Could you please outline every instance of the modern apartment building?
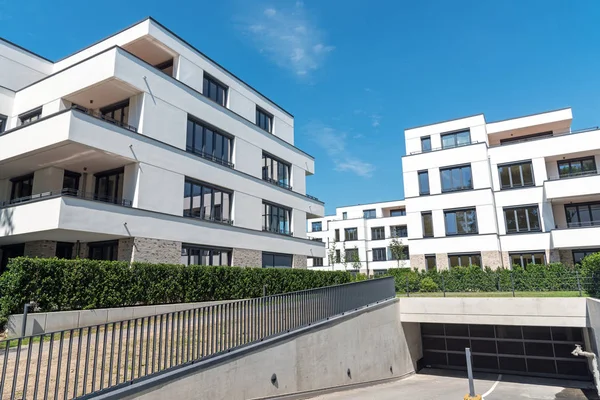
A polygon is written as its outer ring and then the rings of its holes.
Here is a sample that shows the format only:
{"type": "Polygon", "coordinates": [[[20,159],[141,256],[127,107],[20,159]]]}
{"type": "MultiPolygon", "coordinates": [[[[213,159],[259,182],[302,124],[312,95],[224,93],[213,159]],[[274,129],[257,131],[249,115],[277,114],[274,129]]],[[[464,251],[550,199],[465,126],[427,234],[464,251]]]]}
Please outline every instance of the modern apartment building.
{"type": "Polygon", "coordinates": [[[150,17],[55,63],[5,40],[0,40],[0,268],[5,267],[8,258],[20,255],[71,258],[76,256],[100,259],[222,265],[306,268],[307,257],[325,257],[325,245],[306,238],[306,219],[325,215],[322,202],[306,194],[306,176],[314,174],[314,158],[294,146],[294,119],[292,115],[150,17]]]}
{"type": "Polygon", "coordinates": [[[399,267],[410,267],[407,224],[408,220],[404,201],[391,201],[385,202],[342,207],[336,208],[336,214],[320,218],[308,219],[308,237],[313,240],[324,242],[328,253],[326,257],[309,257],[308,262],[308,268],[319,270],[343,270],[354,271],[358,270],[362,273],[373,275],[385,273],[388,268],[399,267]],[[397,247],[398,251],[392,251],[391,244],[395,240],[404,247],[397,247]]]}
{"type": "Polygon", "coordinates": [[[560,262],[570,265],[578,262],[586,255],[600,250],[600,178],[597,167],[600,163],[600,131],[598,127],[575,131],[571,129],[572,111],[570,108],[494,122],[486,122],[484,115],[477,115],[405,130],[406,154],[402,159],[409,237],[411,266],[422,268],[447,268],[452,266],[473,264],[485,266],[510,268],[513,264],[560,262]]]}

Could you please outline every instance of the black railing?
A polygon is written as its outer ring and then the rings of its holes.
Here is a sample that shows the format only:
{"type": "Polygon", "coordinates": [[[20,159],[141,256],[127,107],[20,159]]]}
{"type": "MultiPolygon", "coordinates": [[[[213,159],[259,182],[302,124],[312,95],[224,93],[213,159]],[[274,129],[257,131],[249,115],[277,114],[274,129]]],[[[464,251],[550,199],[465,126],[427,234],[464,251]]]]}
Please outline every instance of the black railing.
{"type": "Polygon", "coordinates": [[[467,146],[473,144],[477,144],[481,142],[477,141],[468,141],[470,142],[463,143],[459,143],[448,146],[444,146],[435,148],[433,148],[426,150],[420,150],[411,152],[410,155],[413,155],[427,153],[438,151],[445,150],[462,147],[467,146]]]}
{"type": "Polygon", "coordinates": [[[288,190],[292,190],[292,187],[286,183],[267,177],[263,176],[263,180],[272,184],[276,186],[278,186],[288,190]]]}
{"type": "Polygon", "coordinates": [[[564,179],[581,177],[597,175],[599,171],[595,170],[592,170],[594,171],[586,171],[576,172],[566,173],[562,173],[558,176],[553,176],[548,179],[552,181],[564,179]]]}
{"type": "Polygon", "coordinates": [[[95,193],[79,191],[79,190],[65,188],[57,191],[49,191],[38,194],[17,198],[7,201],[0,202],[0,207],[8,207],[40,200],[65,196],[69,196],[83,199],[103,202],[115,204],[127,207],[132,207],[132,201],[121,198],[110,196],[100,195],[95,193]]]}
{"type": "Polygon", "coordinates": [[[219,157],[215,157],[214,155],[197,150],[194,149],[190,147],[186,147],[186,152],[196,155],[200,157],[221,165],[225,166],[229,168],[234,168],[234,164],[228,160],[219,157]]]}
{"type": "Polygon", "coordinates": [[[529,142],[548,139],[560,136],[582,133],[598,130],[600,129],[600,127],[596,126],[595,127],[583,128],[584,129],[572,130],[560,131],[554,132],[550,135],[537,136],[526,138],[514,140],[507,142],[495,144],[490,145],[489,147],[497,147],[529,142]]]}
{"type": "Polygon", "coordinates": [[[129,130],[133,132],[137,132],[137,128],[114,119],[110,117],[78,105],[73,104],[71,107],[74,110],[84,113],[93,117],[123,128],[129,130]]]}
{"type": "Polygon", "coordinates": [[[311,198],[309,199],[315,200],[321,202],[317,197],[307,194],[306,193],[306,197],[311,198]]]}
{"type": "Polygon", "coordinates": [[[268,232],[275,233],[288,236],[292,236],[292,232],[288,228],[284,228],[277,226],[263,226],[263,231],[268,232]]]}
{"type": "Polygon", "coordinates": [[[201,215],[193,215],[188,212],[190,211],[186,211],[185,213],[184,211],[184,217],[186,217],[196,219],[213,222],[231,225],[233,225],[233,220],[225,218],[217,217],[213,215],[209,214],[201,215]]]}
{"type": "Polygon", "coordinates": [[[86,395],[103,393],[135,383],[143,377],[233,351],[239,348],[312,325],[349,312],[395,298],[394,281],[391,277],[365,281],[224,303],[187,310],[35,335],[0,341],[0,399],[75,398],[86,395]]]}
{"type": "Polygon", "coordinates": [[[600,220],[593,220],[591,221],[572,222],[568,222],[567,225],[568,228],[578,228],[585,227],[600,226],[600,220]]]}

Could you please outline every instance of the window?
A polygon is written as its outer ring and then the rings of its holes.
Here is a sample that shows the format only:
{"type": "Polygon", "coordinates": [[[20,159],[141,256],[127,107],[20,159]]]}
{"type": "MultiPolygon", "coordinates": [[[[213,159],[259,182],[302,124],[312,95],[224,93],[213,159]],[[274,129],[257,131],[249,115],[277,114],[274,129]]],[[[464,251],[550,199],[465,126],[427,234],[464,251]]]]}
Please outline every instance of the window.
{"type": "Polygon", "coordinates": [[[540,139],[553,136],[553,132],[551,131],[546,131],[548,132],[544,132],[527,135],[520,136],[509,138],[499,140],[501,145],[522,142],[528,142],[528,141],[540,139]]]}
{"type": "Polygon", "coordinates": [[[335,254],[335,263],[340,263],[341,261],[341,251],[338,249],[336,249],[335,254]]]}
{"type": "Polygon", "coordinates": [[[430,194],[429,182],[428,175],[428,171],[419,171],[418,173],[419,189],[419,194],[422,195],[426,195],[430,194]]]}
{"type": "Polygon", "coordinates": [[[185,179],[184,192],[183,216],[221,222],[232,223],[231,218],[231,205],[233,193],[227,190],[200,182],[189,179],[185,179]]]}
{"type": "Polygon", "coordinates": [[[263,202],[263,230],[287,235],[291,235],[290,229],[291,215],[291,210],[285,207],[269,203],[263,202]]]}
{"type": "Polygon", "coordinates": [[[467,145],[471,143],[470,134],[470,130],[465,130],[463,131],[455,132],[441,135],[442,144],[442,148],[445,149],[457,147],[467,145]]]}
{"type": "Polygon", "coordinates": [[[95,189],[94,196],[96,200],[114,203],[116,204],[122,202],[124,170],[124,168],[118,168],[120,169],[106,171],[95,174],[95,189]]]}
{"type": "Polygon", "coordinates": [[[77,195],[79,188],[79,183],[81,174],[65,170],[64,172],[62,189],[64,194],[65,193],[73,195],[77,195]]]}
{"type": "Polygon", "coordinates": [[[527,232],[534,231],[541,231],[538,206],[527,206],[525,207],[520,207],[504,209],[504,213],[506,222],[506,229],[507,233],[527,232]]]}
{"type": "Polygon", "coordinates": [[[313,257],[312,260],[312,266],[315,267],[319,267],[323,266],[323,258],[319,257],[313,257]]]}
{"type": "Polygon", "coordinates": [[[530,264],[546,264],[546,259],[545,254],[542,250],[541,252],[525,253],[510,253],[511,265],[518,265],[524,268],[530,264]]]}
{"type": "Polygon", "coordinates": [[[345,240],[347,241],[358,240],[357,233],[357,228],[345,228],[345,240]]]}
{"type": "Polygon", "coordinates": [[[409,248],[408,246],[404,246],[402,249],[402,254],[400,258],[397,258],[397,255],[393,253],[395,252],[390,252],[393,260],[408,260],[409,258],[409,248]]]}
{"type": "Polygon", "coordinates": [[[73,259],[73,251],[74,245],[73,243],[63,242],[57,242],[55,254],[56,257],[60,259],[73,259]]]}
{"type": "Polygon", "coordinates": [[[41,117],[42,112],[42,108],[41,107],[34,110],[32,110],[22,114],[18,116],[21,125],[23,125],[39,120],[41,117]]]}
{"type": "Polygon", "coordinates": [[[108,242],[102,242],[88,243],[89,255],[89,259],[96,260],[100,260],[113,261],[117,260],[118,256],[118,241],[110,241],[108,242]]]}
{"type": "Polygon", "coordinates": [[[387,259],[387,253],[386,248],[374,248],[373,251],[373,261],[386,261],[387,259]]]}
{"type": "Polygon", "coordinates": [[[347,218],[347,212],[343,212],[342,215],[343,220],[346,220],[347,218]]]}
{"type": "Polygon", "coordinates": [[[6,130],[7,124],[7,116],[0,114],[0,133],[4,132],[6,130]]]}
{"type": "Polygon", "coordinates": [[[378,240],[385,239],[385,232],[384,227],[374,227],[372,228],[371,229],[371,240],[378,240]]]}
{"type": "Polygon", "coordinates": [[[385,269],[374,269],[373,272],[374,277],[383,276],[387,275],[388,271],[385,269]]]}
{"type": "Polygon", "coordinates": [[[450,192],[455,191],[473,189],[472,180],[471,165],[466,165],[468,166],[463,166],[440,169],[442,192],[450,192]]]}
{"type": "Polygon", "coordinates": [[[354,248],[356,249],[346,249],[345,252],[345,261],[349,263],[355,262],[359,260],[359,258],[358,249],[354,248]]]}
{"type": "Polygon", "coordinates": [[[262,255],[262,268],[292,268],[292,255],[286,254],[273,253],[269,253],[263,252],[262,255]]]}
{"type": "Polygon", "coordinates": [[[567,225],[569,228],[590,226],[600,225],[600,203],[588,203],[565,205],[565,212],[567,221],[567,225]]]}
{"type": "Polygon", "coordinates": [[[181,253],[181,264],[188,265],[219,266],[230,266],[231,264],[232,249],[222,248],[215,248],[192,245],[183,245],[181,253]]]}
{"type": "Polygon", "coordinates": [[[406,237],[408,236],[407,231],[407,226],[405,225],[399,225],[397,226],[392,226],[390,227],[391,235],[392,238],[401,238],[406,237]]]}
{"type": "Polygon", "coordinates": [[[364,210],[363,213],[363,218],[368,219],[372,219],[376,218],[376,210],[374,209],[370,209],[368,210],[364,210]]]}
{"type": "Polygon", "coordinates": [[[431,140],[430,136],[425,136],[427,137],[421,137],[421,148],[422,152],[429,152],[432,150],[431,145],[431,140]]]}
{"type": "Polygon", "coordinates": [[[446,231],[446,235],[455,235],[474,234],[478,233],[476,209],[471,207],[470,209],[446,211],[444,211],[446,231]]]}
{"type": "Polygon", "coordinates": [[[233,141],[230,137],[193,119],[188,119],[187,126],[186,151],[218,163],[230,166],[231,162],[232,145],[233,141]]]}
{"type": "Polygon", "coordinates": [[[227,103],[227,87],[205,73],[204,72],[203,83],[203,95],[217,103],[225,107],[227,103]]]}
{"type": "Polygon", "coordinates": [[[597,173],[594,157],[587,157],[587,158],[568,160],[558,162],[559,177],[562,179],[563,178],[595,174],[597,173]]]}
{"type": "Polygon", "coordinates": [[[450,267],[462,266],[464,267],[472,265],[475,266],[481,266],[481,258],[480,254],[474,253],[476,254],[453,254],[455,255],[450,254],[448,257],[450,267]]]}
{"type": "Polygon", "coordinates": [[[312,232],[318,232],[322,231],[322,222],[312,222],[312,232]]]}
{"type": "Polygon", "coordinates": [[[575,264],[580,264],[583,259],[587,256],[591,254],[596,254],[594,253],[600,252],[600,248],[596,248],[594,249],[576,249],[572,251],[573,259],[575,264]]]}
{"type": "Polygon", "coordinates": [[[32,192],[34,174],[28,175],[11,179],[12,185],[10,200],[12,201],[18,199],[31,196],[32,192]]]}
{"type": "Polygon", "coordinates": [[[129,99],[103,108],[99,111],[105,119],[109,122],[114,123],[118,125],[128,125],[129,99]]]}
{"type": "Polygon", "coordinates": [[[155,65],[153,66],[162,72],[170,76],[173,76],[173,68],[174,62],[172,58],[164,62],[155,65]]]}
{"type": "Polygon", "coordinates": [[[402,216],[406,216],[406,210],[404,209],[392,209],[394,210],[390,210],[390,215],[391,217],[402,216]]]}
{"type": "Polygon", "coordinates": [[[433,237],[434,235],[433,225],[432,214],[431,212],[423,212],[421,213],[422,219],[423,237],[433,237]]]}
{"type": "Polygon", "coordinates": [[[263,156],[262,179],[274,184],[287,189],[291,189],[290,182],[290,164],[287,163],[265,153],[263,153],[262,158],[263,156]]]}
{"type": "Polygon", "coordinates": [[[273,120],[273,116],[269,114],[263,110],[257,107],[256,110],[256,125],[263,129],[264,130],[270,133],[272,133],[273,120]]]}
{"type": "Polygon", "coordinates": [[[335,229],[335,233],[334,240],[335,242],[339,242],[340,240],[340,238],[339,229],[335,229]]]}
{"type": "Polygon", "coordinates": [[[24,256],[24,250],[25,244],[17,244],[15,245],[8,245],[0,247],[0,274],[2,274],[6,268],[9,260],[13,258],[24,256]]]}
{"type": "Polygon", "coordinates": [[[426,255],[425,258],[426,270],[428,271],[432,270],[436,270],[436,256],[434,255],[426,255]]]}
{"type": "Polygon", "coordinates": [[[531,161],[521,163],[499,166],[498,169],[500,177],[501,189],[505,189],[518,187],[533,186],[534,184],[533,170],[531,161]]]}

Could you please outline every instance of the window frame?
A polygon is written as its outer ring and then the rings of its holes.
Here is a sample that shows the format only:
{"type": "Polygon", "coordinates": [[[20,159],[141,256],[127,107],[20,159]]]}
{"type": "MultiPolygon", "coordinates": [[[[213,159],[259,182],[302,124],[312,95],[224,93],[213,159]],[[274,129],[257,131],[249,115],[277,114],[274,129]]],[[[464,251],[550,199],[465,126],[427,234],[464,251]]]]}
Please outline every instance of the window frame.
{"type": "Polygon", "coordinates": [[[383,226],[379,226],[377,227],[371,227],[371,240],[381,240],[385,239],[385,227],[383,226]]]}
{"type": "Polygon", "coordinates": [[[123,198],[123,189],[124,191],[123,183],[125,179],[124,167],[114,169],[100,172],[94,174],[94,199],[101,201],[118,204],[122,204],[124,199],[123,198]],[[104,193],[100,193],[100,180],[104,178],[108,178],[115,175],[115,184],[113,189],[113,193],[108,193],[108,186],[106,187],[107,191],[104,193]],[[119,192],[122,194],[119,197],[119,192]]]}
{"type": "MultiPolygon", "coordinates": [[[[188,258],[187,264],[182,264],[186,266],[195,265],[222,266],[232,266],[232,255],[233,249],[231,248],[211,246],[191,244],[187,243],[182,244],[181,257],[183,258],[184,256],[188,258]],[[192,264],[190,263],[192,255],[189,250],[209,251],[209,264],[192,264]],[[220,260],[219,265],[213,265],[214,257],[213,252],[220,252],[219,258],[220,260]],[[227,257],[226,264],[223,264],[223,258],[224,254],[227,257]]],[[[202,255],[198,256],[202,258],[202,255]]]]}
{"type": "Polygon", "coordinates": [[[204,70],[203,74],[203,78],[202,95],[206,98],[223,107],[227,108],[229,98],[228,93],[229,87],[225,84],[213,76],[205,72],[204,70]],[[211,94],[206,92],[206,83],[208,83],[208,87],[210,90],[210,83],[212,83],[216,86],[217,92],[216,98],[214,100],[211,96],[211,94]],[[218,101],[218,89],[223,90],[223,101],[222,103],[218,101]]]}
{"type": "Polygon", "coordinates": [[[406,209],[398,208],[399,209],[394,209],[390,210],[390,217],[406,216],[406,209]],[[392,215],[395,213],[400,213],[396,215],[392,215]]]}
{"type": "Polygon", "coordinates": [[[394,226],[390,226],[390,237],[393,238],[407,238],[408,236],[408,225],[392,225],[394,226]],[[407,235],[403,236],[397,235],[398,228],[403,228],[403,229],[406,234],[407,235]]]}
{"type": "Polygon", "coordinates": [[[359,250],[356,248],[353,248],[349,249],[345,249],[344,257],[344,261],[347,263],[353,263],[354,261],[354,257],[349,257],[349,252],[353,252],[352,253],[356,252],[357,259],[361,260],[360,259],[359,250]]]}
{"type": "Polygon", "coordinates": [[[19,125],[20,126],[26,125],[37,121],[42,118],[42,106],[41,106],[39,107],[38,107],[18,115],[19,125]],[[36,118],[32,120],[35,116],[36,118]]]}
{"type": "Polygon", "coordinates": [[[347,212],[343,212],[342,214],[342,218],[343,220],[347,220],[347,212]]]}
{"type": "Polygon", "coordinates": [[[273,133],[273,123],[274,117],[273,115],[257,105],[256,108],[256,114],[255,112],[256,117],[255,124],[260,128],[269,133],[273,133]],[[265,121],[269,123],[267,128],[263,127],[260,123],[260,117],[263,116],[265,121]]]}
{"type": "Polygon", "coordinates": [[[11,187],[10,202],[23,198],[27,198],[31,197],[33,193],[33,189],[34,175],[33,173],[29,174],[16,177],[10,179],[11,187]],[[29,194],[23,196],[21,192],[19,196],[16,196],[16,185],[20,183],[21,185],[20,191],[22,192],[22,183],[26,181],[30,181],[30,187],[29,194]]]}
{"type": "Polygon", "coordinates": [[[471,136],[470,132],[470,128],[466,128],[468,129],[463,129],[455,131],[449,132],[445,132],[441,134],[440,133],[441,146],[442,144],[442,149],[450,149],[454,148],[461,147],[472,144],[471,136]],[[462,133],[467,132],[468,132],[469,139],[467,143],[462,144],[458,144],[457,141],[457,135],[462,133]],[[454,141],[454,146],[445,147],[444,144],[444,138],[446,137],[450,137],[452,136],[454,138],[453,143],[454,141]]]}
{"type": "Polygon", "coordinates": [[[506,190],[523,188],[535,186],[535,177],[533,165],[531,160],[523,160],[523,161],[507,163],[508,164],[501,164],[497,166],[498,173],[500,186],[500,190],[506,190]],[[514,185],[513,180],[512,171],[510,170],[514,167],[519,167],[519,175],[523,184],[521,185],[514,185]],[[523,165],[528,165],[526,164],[530,165],[532,182],[526,185],[523,170],[523,165]],[[505,186],[502,181],[502,177],[501,168],[509,168],[508,172],[509,182],[510,182],[509,186],[505,186]]]}
{"type": "Polygon", "coordinates": [[[428,136],[424,136],[420,138],[421,146],[421,152],[424,153],[430,152],[432,151],[431,142],[431,137],[430,135],[428,136]],[[428,149],[427,150],[424,146],[425,141],[429,143],[428,149]]]}
{"type": "Polygon", "coordinates": [[[263,200],[263,231],[289,236],[294,236],[291,229],[292,225],[292,209],[282,205],[263,200]],[[281,228],[281,222],[282,212],[283,214],[283,219],[284,229],[281,228]],[[276,228],[272,228],[274,217],[276,221],[276,228]],[[267,213],[267,207],[271,207],[269,209],[272,213],[267,213]],[[273,209],[278,210],[274,215],[273,209]]]}
{"type": "Polygon", "coordinates": [[[187,218],[199,219],[202,220],[227,224],[233,224],[232,215],[232,208],[234,192],[232,190],[208,183],[188,177],[185,177],[183,199],[185,207],[185,204],[187,184],[191,185],[190,190],[190,205],[188,209],[183,208],[183,216],[187,218]],[[210,189],[210,214],[208,218],[206,216],[202,216],[204,209],[204,203],[206,195],[204,191],[205,188],[210,189]],[[215,211],[216,210],[215,201],[215,191],[219,191],[221,193],[220,216],[217,218],[215,211]],[[225,209],[223,199],[223,194],[226,193],[229,195],[229,204],[228,208],[229,214],[229,218],[224,218],[224,213],[225,209]],[[194,197],[201,197],[200,198],[199,216],[194,215],[194,197]],[[200,187],[199,196],[194,196],[194,186],[200,187]]]}
{"type": "Polygon", "coordinates": [[[373,248],[372,251],[372,261],[374,262],[387,261],[387,248],[383,247],[384,248],[373,248]]]}
{"type": "Polygon", "coordinates": [[[505,223],[506,234],[529,233],[537,233],[542,232],[542,219],[540,215],[539,204],[533,205],[525,205],[505,207],[503,208],[503,212],[505,223]],[[525,209],[525,213],[527,224],[528,230],[520,230],[518,224],[518,218],[516,212],[520,209],[525,209]],[[537,209],[537,213],[538,221],[539,228],[535,229],[531,229],[531,224],[529,220],[529,214],[526,209],[533,209],[533,208],[537,209]],[[515,223],[517,230],[515,231],[509,231],[507,215],[507,211],[514,211],[515,223]]]}
{"type": "Polygon", "coordinates": [[[322,267],[323,265],[323,258],[321,257],[311,257],[313,262],[313,267],[322,267]]]}
{"type": "Polygon", "coordinates": [[[467,207],[465,208],[443,210],[444,214],[445,232],[446,236],[457,236],[474,235],[478,235],[478,225],[477,212],[476,207],[467,207]],[[473,211],[475,218],[474,217],[475,231],[473,232],[467,232],[459,233],[459,226],[458,219],[456,213],[465,213],[469,211],[473,211]],[[447,215],[452,214],[453,212],[455,215],[455,221],[457,232],[455,233],[448,233],[447,215]]]}
{"type": "Polygon", "coordinates": [[[262,258],[261,256],[262,262],[262,268],[293,268],[293,255],[291,254],[282,253],[266,252],[262,252],[262,258]],[[289,266],[275,266],[275,257],[284,257],[290,261],[289,266]],[[265,266],[265,256],[269,256],[273,258],[273,266],[265,266]]]}
{"type": "Polygon", "coordinates": [[[376,213],[376,209],[366,209],[368,210],[363,210],[363,218],[366,219],[373,219],[377,218],[376,213]]]}
{"type": "Polygon", "coordinates": [[[311,232],[322,232],[322,221],[313,221],[315,222],[311,222],[311,232]],[[318,229],[315,229],[316,226],[318,226],[318,229]]]}
{"type": "Polygon", "coordinates": [[[8,122],[8,116],[4,115],[5,114],[0,114],[0,134],[6,131],[8,122]]]}
{"type": "Polygon", "coordinates": [[[579,177],[598,174],[598,170],[594,156],[589,156],[585,157],[574,158],[565,160],[557,160],[557,166],[559,179],[579,177]],[[590,159],[593,163],[594,167],[593,173],[592,171],[584,172],[583,169],[583,161],[590,161],[590,159]],[[582,166],[582,171],[579,173],[575,173],[571,172],[572,168],[571,164],[575,162],[580,162],[582,166]],[[561,164],[563,165],[567,164],[569,167],[569,173],[563,177],[561,174],[561,164]]]}
{"type": "Polygon", "coordinates": [[[448,268],[453,268],[458,266],[463,267],[467,267],[471,265],[477,266],[483,269],[483,265],[473,264],[471,257],[478,257],[479,259],[479,263],[482,264],[482,259],[481,252],[478,253],[476,252],[472,253],[452,253],[448,254],[448,268]],[[451,257],[458,257],[459,265],[452,266],[451,263],[451,257]],[[469,264],[464,266],[462,264],[461,257],[469,257],[469,264]]]}
{"type": "Polygon", "coordinates": [[[578,228],[596,226],[600,226],[600,220],[592,220],[592,210],[591,206],[600,206],[600,201],[595,202],[586,202],[570,204],[565,204],[564,207],[565,215],[565,219],[567,222],[567,228],[571,229],[574,228],[578,228]],[[581,223],[583,222],[574,223],[569,221],[570,215],[567,210],[567,209],[575,206],[577,213],[577,217],[579,221],[581,221],[580,212],[580,207],[586,207],[590,217],[589,223],[581,223]]]}
{"type": "Polygon", "coordinates": [[[417,172],[418,176],[419,194],[421,196],[430,194],[430,187],[428,170],[422,170],[417,172]],[[425,192],[421,184],[421,175],[426,176],[427,188],[427,189],[425,192]]]}
{"type": "Polygon", "coordinates": [[[510,266],[519,265],[524,269],[528,264],[524,264],[524,257],[531,256],[532,260],[534,261],[533,264],[540,265],[546,265],[546,256],[545,251],[541,250],[536,251],[526,252],[521,251],[517,252],[509,252],[510,266]],[[536,256],[541,254],[542,256],[541,263],[535,263],[536,256]],[[520,263],[513,263],[513,256],[519,256],[520,263]]]}
{"type": "Polygon", "coordinates": [[[432,212],[430,211],[423,211],[425,212],[421,212],[422,232],[423,238],[428,238],[433,237],[435,236],[432,212]],[[431,221],[431,233],[430,235],[426,234],[425,223],[425,217],[428,215],[431,221]]]}
{"type": "Polygon", "coordinates": [[[356,227],[350,227],[348,228],[344,228],[344,236],[345,240],[343,241],[357,241],[358,239],[358,228],[356,227]],[[349,239],[349,232],[352,232],[353,230],[355,234],[355,238],[353,238],[349,239]]]}
{"type": "Polygon", "coordinates": [[[189,114],[188,115],[186,126],[186,152],[225,166],[232,168],[234,167],[232,157],[235,137],[189,114]],[[214,135],[216,134],[222,137],[221,144],[221,157],[215,155],[218,146],[214,135]],[[211,131],[211,145],[212,149],[210,154],[206,151],[207,139],[207,131],[211,131]],[[197,150],[197,135],[201,136],[201,150],[197,150]],[[191,134],[192,142],[189,144],[190,134],[190,123],[193,124],[191,134]],[[226,158],[223,157],[228,149],[226,158]],[[199,127],[201,132],[196,133],[199,127]],[[227,146],[225,145],[227,141],[227,146]]]}
{"type": "Polygon", "coordinates": [[[587,256],[591,254],[596,254],[594,253],[600,252],[600,246],[599,248],[581,249],[573,249],[572,251],[573,263],[576,264],[580,264],[581,261],[587,256]],[[575,255],[577,253],[584,253],[583,258],[582,256],[581,260],[577,261],[575,255]]]}
{"type": "Polygon", "coordinates": [[[460,191],[473,190],[474,186],[473,181],[473,177],[472,168],[471,164],[463,164],[461,165],[457,165],[448,167],[440,168],[440,185],[442,193],[449,193],[456,192],[460,191]],[[464,185],[460,187],[454,187],[453,175],[452,171],[456,169],[460,169],[460,180],[462,184],[463,178],[463,169],[468,168],[470,172],[470,186],[466,187],[464,185]],[[448,189],[444,187],[444,181],[442,175],[444,171],[450,171],[450,179],[452,188],[448,189]]]}
{"type": "Polygon", "coordinates": [[[129,126],[130,100],[128,97],[127,99],[111,104],[101,108],[99,110],[104,120],[120,126],[129,126]],[[121,110],[121,115],[120,120],[114,117],[115,111],[119,111],[117,110],[121,110]]]}
{"type": "Polygon", "coordinates": [[[262,156],[262,179],[267,182],[271,183],[277,186],[290,190],[292,190],[291,184],[291,176],[292,168],[291,164],[279,158],[274,156],[269,153],[263,151],[262,156]],[[284,178],[275,179],[273,178],[275,169],[275,162],[277,162],[277,175],[279,175],[279,165],[283,166],[283,172],[284,178]]]}
{"type": "Polygon", "coordinates": [[[341,263],[341,251],[340,249],[336,249],[335,252],[335,259],[334,263],[341,263]]]}
{"type": "Polygon", "coordinates": [[[118,240],[110,240],[112,241],[107,241],[93,242],[87,243],[88,251],[88,258],[92,260],[97,260],[114,261],[118,260],[119,248],[118,244],[118,240]],[[108,249],[110,254],[108,259],[100,258],[92,258],[94,248],[95,249],[103,249],[108,249]]]}
{"type": "Polygon", "coordinates": [[[389,260],[395,260],[393,261],[401,260],[399,261],[409,260],[410,258],[409,246],[407,245],[405,245],[402,250],[402,252],[404,256],[404,258],[397,259],[395,254],[390,249],[390,255],[389,260]]]}
{"type": "Polygon", "coordinates": [[[436,259],[436,255],[425,255],[425,267],[426,271],[433,270],[437,270],[437,266],[436,265],[437,263],[436,259]],[[433,266],[431,266],[430,267],[429,262],[432,258],[433,260],[433,266]]]}
{"type": "Polygon", "coordinates": [[[336,228],[334,231],[334,242],[339,242],[340,240],[340,233],[339,228],[336,228]]]}

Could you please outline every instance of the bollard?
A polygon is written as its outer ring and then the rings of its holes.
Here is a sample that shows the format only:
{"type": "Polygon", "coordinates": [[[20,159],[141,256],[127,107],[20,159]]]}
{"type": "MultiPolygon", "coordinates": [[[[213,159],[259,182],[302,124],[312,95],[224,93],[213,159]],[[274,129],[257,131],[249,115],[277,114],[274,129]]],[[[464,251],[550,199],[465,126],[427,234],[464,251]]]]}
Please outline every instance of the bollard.
{"type": "Polygon", "coordinates": [[[27,320],[29,306],[32,305],[32,302],[28,303],[27,302],[24,306],[23,316],[21,333],[21,337],[25,337],[27,320]]]}
{"type": "Polygon", "coordinates": [[[482,400],[482,397],[480,395],[476,395],[475,392],[473,379],[472,364],[471,352],[470,348],[465,348],[466,361],[467,365],[467,369],[469,384],[469,393],[464,396],[464,400],[482,400]]]}

